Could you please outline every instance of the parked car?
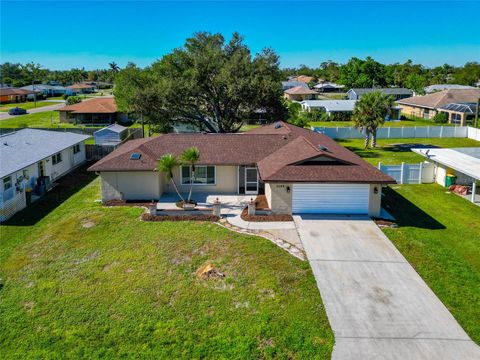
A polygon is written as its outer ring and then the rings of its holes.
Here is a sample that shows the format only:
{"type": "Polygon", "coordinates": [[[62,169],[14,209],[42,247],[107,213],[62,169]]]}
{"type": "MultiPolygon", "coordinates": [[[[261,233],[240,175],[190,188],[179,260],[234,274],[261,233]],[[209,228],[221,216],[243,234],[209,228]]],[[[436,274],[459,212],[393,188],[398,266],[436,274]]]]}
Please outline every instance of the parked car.
{"type": "Polygon", "coordinates": [[[28,112],[25,109],[17,107],[10,109],[8,112],[9,115],[20,115],[25,114],[28,112]]]}

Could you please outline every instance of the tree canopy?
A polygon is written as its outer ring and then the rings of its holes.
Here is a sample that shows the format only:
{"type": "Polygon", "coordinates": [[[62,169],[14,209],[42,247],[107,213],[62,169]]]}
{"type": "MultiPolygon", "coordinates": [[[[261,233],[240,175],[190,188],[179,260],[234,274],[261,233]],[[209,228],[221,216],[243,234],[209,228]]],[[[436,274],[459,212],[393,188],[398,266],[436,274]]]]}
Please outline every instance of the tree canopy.
{"type": "Polygon", "coordinates": [[[142,70],[131,64],[117,74],[115,93],[120,109],[125,110],[133,109],[147,117],[149,122],[165,129],[172,126],[176,122],[194,123],[211,131],[228,132],[236,132],[256,109],[263,109],[272,116],[279,114],[283,108],[280,100],[282,92],[279,84],[281,80],[278,56],[270,49],[265,49],[253,57],[248,47],[243,43],[243,38],[236,32],[228,42],[222,35],[201,32],[188,39],[182,48],[176,49],[148,67],[142,70]]]}

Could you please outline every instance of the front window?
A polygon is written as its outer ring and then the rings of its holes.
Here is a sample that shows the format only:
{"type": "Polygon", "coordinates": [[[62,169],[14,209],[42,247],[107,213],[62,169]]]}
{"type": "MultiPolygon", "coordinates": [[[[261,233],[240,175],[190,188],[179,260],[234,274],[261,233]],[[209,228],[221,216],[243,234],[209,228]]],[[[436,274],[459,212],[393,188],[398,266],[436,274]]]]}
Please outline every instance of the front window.
{"type": "Polygon", "coordinates": [[[182,166],[181,169],[182,182],[181,180],[182,185],[188,185],[192,183],[196,185],[215,185],[215,166],[195,166],[195,173],[193,178],[191,166],[182,166]]]}
{"type": "Polygon", "coordinates": [[[451,123],[454,124],[460,124],[461,122],[461,115],[456,113],[452,113],[451,116],[451,123]]]}
{"type": "Polygon", "coordinates": [[[80,144],[77,144],[73,146],[73,153],[76,154],[80,152],[80,144]]]}

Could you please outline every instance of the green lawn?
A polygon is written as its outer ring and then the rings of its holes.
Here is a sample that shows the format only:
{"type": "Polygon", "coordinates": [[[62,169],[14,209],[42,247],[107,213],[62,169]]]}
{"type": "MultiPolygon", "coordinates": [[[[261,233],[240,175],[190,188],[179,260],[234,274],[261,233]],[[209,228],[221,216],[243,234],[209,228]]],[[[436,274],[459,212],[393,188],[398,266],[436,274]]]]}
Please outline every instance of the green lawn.
{"type": "Polygon", "coordinates": [[[30,127],[74,127],[73,124],[64,123],[60,123],[59,118],[59,113],[56,111],[48,111],[44,112],[15,116],[15,117],[3,120],[0,120],[0,127],[5,128],[30,127]]]}
{"type": "Polygon", "coordinates": [[[378,139],[377,144],[378,148],[364,150],[364,139],[337,139],[339,143],[356,153],[367,161],[376,166],[380,161],[386,165],[401,164],[401,162],[412,163],[417,163],[425,160],[425,158],[411,151],[410,148],[420,145],[423,146],[432,146],[448,148],[451,147],[480,147],[480,142],[467,138],[405,138],[401,139],[378,139]]]}
{"type": "Polygon", "coordinates": [[[36,204],[1,228],[0,277],[5,285],[0,290],[0,358],[153,358],[157,359],[198,358],[260,358],[325,359],[330,357],[334,340],[309,263],[298,260],[265,239],[238,234],[212,223],[172,222],[147,223],[139,220],[142,209],[121,207],[107,208],[94,201],[99,198],[99,180],[74,174],[75,186],[67,188],[63,185],[49,193],[44,204],[36,204]],[[201,280],[194,275],[195,270],[210,259],[226,278],[201,280]]]}
{"type": "Polygon", "coordinates": [[[34,102],[17,103],[5,104],[0,106],[0,112],[8,112],[9,109],[13,108],[18,107],[22,108],[26,110],[42,107],[47,106],[51,106],[57,104],[56,102],[38,101],[36,104],[36,108],[34,102]]]}
{"type": "Polygon", "coordinates": [[[469,335],[479,345],[480,343],[480,208],[457,195],[447,193],[445,188],[433,185],[410,185],[396,186],[391,189],[386,189],[386,194],[384,202],[388,210],[397,220],[400,228],[394,229],[389,228],[383,230],[387,235],[446,306],[469,335]]]}

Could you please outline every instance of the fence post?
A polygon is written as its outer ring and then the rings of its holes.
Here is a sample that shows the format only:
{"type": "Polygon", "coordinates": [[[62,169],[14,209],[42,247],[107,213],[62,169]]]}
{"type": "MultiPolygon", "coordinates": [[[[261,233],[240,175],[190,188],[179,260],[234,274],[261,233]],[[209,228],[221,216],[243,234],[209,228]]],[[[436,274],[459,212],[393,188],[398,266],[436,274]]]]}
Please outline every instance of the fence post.
{"type": "Polygon", "coordinates": [[[441,126],[440,127],[440,134],[439,138],[443,138],[443,128],[445,127],[441,126]]]}
{"type": "Polygon", "coordinates": [[[400,184],[403,184],[404,182],[404,170],[405,164],[403,161],[401,164],[400,182],[400,184]]]}
{"type": "Polygon", "coordinates": [[[423,162],[420,162],[419,165],[419,182],[417,183],[422,184],[423,170],[423,162]]]}
{"type": "Polygon", "coordinates": [[[378,168],[381,172],[382,168],[382,164],[381,166],[382,162],[379,162],[378,164],[378,168]]]}

